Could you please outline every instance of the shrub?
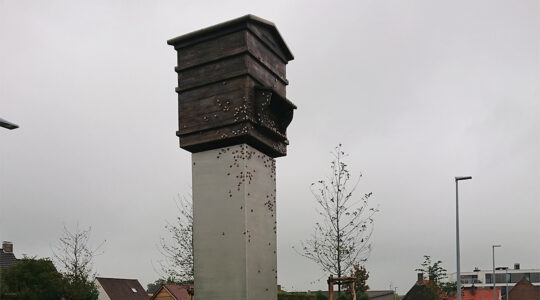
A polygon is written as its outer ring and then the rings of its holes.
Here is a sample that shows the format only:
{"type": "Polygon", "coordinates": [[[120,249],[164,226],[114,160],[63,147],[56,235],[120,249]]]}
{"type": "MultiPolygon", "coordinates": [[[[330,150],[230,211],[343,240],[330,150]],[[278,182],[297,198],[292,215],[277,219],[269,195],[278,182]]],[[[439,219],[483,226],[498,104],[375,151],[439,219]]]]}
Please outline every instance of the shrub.
{"type": "Polygon", "coordinates": [[[289,293],[285,292],[280,292],[282,293],[278,293],[278,300],[318,300],[317,296],[313,294],[301,293],[297,293],[293,292],[289,293]]]}

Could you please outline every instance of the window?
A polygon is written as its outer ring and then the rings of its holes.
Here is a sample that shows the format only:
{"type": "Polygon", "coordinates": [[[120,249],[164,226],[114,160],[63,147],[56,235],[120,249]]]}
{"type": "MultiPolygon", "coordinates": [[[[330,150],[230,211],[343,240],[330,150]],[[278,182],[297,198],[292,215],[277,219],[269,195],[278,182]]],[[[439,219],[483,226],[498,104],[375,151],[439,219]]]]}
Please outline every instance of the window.
{"type": "Polygon", "coordinates": [[[535,273],[530,273],[530,282],[533,283],[533,282],[536,283],[540,283],[540,272],[533,272],[535,273]]]}
{"type": "MultiPolygon", "coordinates": [[[[495,283],[499,283],[516,282],[518,281],[511,281],[515,273],[496,273],[495,276],[495,283]]],[[[486,282],[487,284],[491,284],[493,283],[492,276],[493,278],[493,274],[491,273],[487,274],[486,275],[486,282]]],[[[524,275],[521,273],[520,273],[520,274],[524,275]]],[[[520,279],[522,277],[521,275],[520,279]]]]}
{"type": "Polygon", "coordinates": [[[511,281],[512,283],[516,283],[524,277],[528,280],[530,281],[531,274],[529,273],[511,273],[511,281]]]}
{"type": "Polygon", "coordinates": [[[478,281],[478,277],[475,273],[475,275],[461,275],[461,282],[465,284],[470,284],[479,282],[478,281]]]}
{"type": "Polygon", "coordinates": [[[496,283],[506,283],[506,274],[504,273],[496,273],[495,275],[496,283]]]}
{"type": "Polygon", "coordinates": [[[132,287],[131,290],[135,293],[137,293],[137,290],[136,289],[132,287]]]}

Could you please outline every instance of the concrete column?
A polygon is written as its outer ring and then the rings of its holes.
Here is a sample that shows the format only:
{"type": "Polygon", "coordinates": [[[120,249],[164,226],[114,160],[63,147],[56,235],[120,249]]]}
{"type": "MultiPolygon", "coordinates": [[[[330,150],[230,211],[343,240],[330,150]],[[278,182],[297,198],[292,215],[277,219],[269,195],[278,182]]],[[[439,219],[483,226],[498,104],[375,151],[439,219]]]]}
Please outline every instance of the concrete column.
{"type": "Polygon", "coordinates": [[[242,144],[192,154],[194,218],[195,286],[195,298],[203,300],[210,299],[225,299],[238,300],[247,299],[260,300],[277,298],[276,217],[275,212],[276,205],[275,172],[275,160],[265,154],[246,144],[242,144]]]}

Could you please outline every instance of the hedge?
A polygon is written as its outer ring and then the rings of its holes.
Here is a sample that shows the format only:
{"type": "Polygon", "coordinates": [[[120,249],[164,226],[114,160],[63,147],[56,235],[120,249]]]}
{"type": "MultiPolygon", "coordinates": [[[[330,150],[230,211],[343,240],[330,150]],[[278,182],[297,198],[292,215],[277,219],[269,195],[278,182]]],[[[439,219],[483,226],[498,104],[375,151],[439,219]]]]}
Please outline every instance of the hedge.
{"type": "Polygon", "coordinates": [[[312,294],[298,293],[278,293],[278,300],[317,300],[317,299],[316,295],[312,294]]]}

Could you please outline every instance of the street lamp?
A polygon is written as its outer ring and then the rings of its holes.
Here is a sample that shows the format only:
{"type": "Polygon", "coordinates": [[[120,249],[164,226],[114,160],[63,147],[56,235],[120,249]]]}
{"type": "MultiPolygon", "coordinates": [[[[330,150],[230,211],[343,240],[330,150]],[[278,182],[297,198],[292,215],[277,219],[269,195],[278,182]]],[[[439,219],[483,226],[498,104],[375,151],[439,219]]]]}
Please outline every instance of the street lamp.
{"type": "Polygon", "coordinates": [[[12,130],[18,128],[19,126],[4,119],[0,118],[0,127],[3,127],[12,130]]]}
{"type": "Polygon", "coordinates": [[[462,299],[461,294],[461,284],[460,263],[460,255],[459,232],[459,212],[458,189],[458,181],[465,180],[469,180],[473,178],[471,176],[467,176],[465,177],[455,177],[456,193],[456,251],[457,273],[457,300],[461,300],[462,299]]]}
{"type": "Polygon", "coordinates": [[[508,287],[509,278],[508,267],[505,267],[505,274],[506,290],[506,299],[504,300],[509,300],[509,285],[508,287]]]}
{"type": "Polygon", "coordinates": [[[493,299],[496,300],[497,300],[496,295],[496,288],[495,271],[495,254],[494,249],[497,247],[501,247],[501,245],[492,245],[492,250],[493,268],[493,273],[492,277],[493,287],[493,299]]]}

